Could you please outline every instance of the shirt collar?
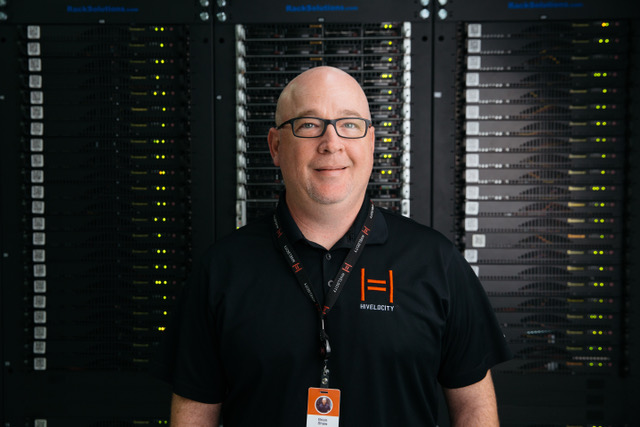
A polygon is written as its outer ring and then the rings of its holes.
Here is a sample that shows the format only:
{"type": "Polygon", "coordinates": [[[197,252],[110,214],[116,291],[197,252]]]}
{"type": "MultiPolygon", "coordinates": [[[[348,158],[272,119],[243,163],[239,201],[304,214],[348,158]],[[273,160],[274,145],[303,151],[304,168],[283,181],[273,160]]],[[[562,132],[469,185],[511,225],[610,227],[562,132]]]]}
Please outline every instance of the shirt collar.
{"type": "MultiPolygon", "coordinates": [[[[290,242],[294,243],[302,240],[314,247],[320,246],[306,239],[293,219],[286,203],[284,190],[280,196],[277,208],[278,214],[281,220],[283,229],[290,242]]],[[[352,226],[348,231],[331,249],[348,248],[352,247],[364,223],[370,202],[370,198],[366,195],[364,201],[352,226]]],[[[372,229],[367,241],[367,245],[372,244],[381,244],[385,243],[388,237],[388,230],[385,218],[379,208],[376,208],[376,212],[372,229]]]]}

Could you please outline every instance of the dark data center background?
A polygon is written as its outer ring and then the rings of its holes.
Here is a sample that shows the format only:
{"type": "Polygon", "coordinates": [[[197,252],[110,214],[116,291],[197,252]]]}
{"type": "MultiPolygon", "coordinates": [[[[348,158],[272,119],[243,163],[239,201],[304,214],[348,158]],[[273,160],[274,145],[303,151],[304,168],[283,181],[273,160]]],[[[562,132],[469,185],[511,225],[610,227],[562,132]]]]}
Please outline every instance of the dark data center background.
{"type": "MultiPolygon", "coordinates": [[[[639,244],[638,215],[640,96],[640,15],[634,1],[356,0],[345,3],[299,3],[226,0],[177,2],[142,0],[105,4],[66,1],[0,0],[0,197],[1,421],[5,427],[168,425],[170,390],[147,372],[192,262],[211,242],[274,206],[281,188],[280,175],[270,162],[266,141],[277,97],[284,85],[300,71],[320,64],[340,67],[358,79],[370,101],[376,133],[376,155],[369,191],[376,203],[434,227],[455,241],[482,281],[516,358],[493,369],[502,425],[516,427],[639,426],[639,244]]],[[[450,425],[444,412],[439,425],[450,425]]]]}

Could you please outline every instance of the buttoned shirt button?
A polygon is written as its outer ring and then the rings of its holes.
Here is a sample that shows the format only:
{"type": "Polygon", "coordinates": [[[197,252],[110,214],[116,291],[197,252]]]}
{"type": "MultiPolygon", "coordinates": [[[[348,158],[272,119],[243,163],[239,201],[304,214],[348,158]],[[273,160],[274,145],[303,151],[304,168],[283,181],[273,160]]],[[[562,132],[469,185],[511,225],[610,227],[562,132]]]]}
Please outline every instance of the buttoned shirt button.
{"type": "Polygon", "coordinates": [[[330,253],[328,251],[325,255],[325,259],[328,261],[331,260],[332,257],[330,253]]]}

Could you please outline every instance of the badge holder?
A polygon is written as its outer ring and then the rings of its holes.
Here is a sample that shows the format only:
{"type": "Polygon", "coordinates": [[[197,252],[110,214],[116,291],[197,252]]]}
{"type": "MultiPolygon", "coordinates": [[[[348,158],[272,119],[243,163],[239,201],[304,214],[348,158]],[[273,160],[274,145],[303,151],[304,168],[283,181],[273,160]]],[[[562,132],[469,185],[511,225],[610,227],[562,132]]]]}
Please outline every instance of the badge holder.
{"type": "Polygon", "coordinates": [[[340,398],[340,390],[336,389],[313,388],[309,388],[308,396],[307,422],[306,427],[339,427],[340,398]]]}

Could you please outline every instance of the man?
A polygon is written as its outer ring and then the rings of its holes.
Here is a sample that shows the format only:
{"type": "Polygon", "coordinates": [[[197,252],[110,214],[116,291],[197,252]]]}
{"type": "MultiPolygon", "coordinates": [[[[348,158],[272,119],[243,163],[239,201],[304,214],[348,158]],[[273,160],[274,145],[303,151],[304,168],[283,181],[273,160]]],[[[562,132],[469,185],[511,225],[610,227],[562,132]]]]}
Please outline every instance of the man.
{"type": "Polygon", "coordinates": [[[163,375],[174,385],[171,426],[217,426],[222,410],[225,426],[303,426],[309,419],[306,412],[313,388],[340,389],[339,423],[342,427],[375,426],[434,426],[437,418],[437,383],[442,384],[454,426],[498,426],[496,402],[489,368],[511,357],[488,301],[475,275],[454,246],[438,233],[401,216],[373,208],[365,194],[372,170],[375,137],[366,96],[356,81],[345,72],[329,67],[317,67],[300,74],[283,90],[276,109],[276,126],[269,131],[268,142],[273,162],[281,169],[286,189],[275,214],[251,224],[211,247],[186,290],[163,375]]]}
{"type": "Polygon", "coordinates": [[[315,403],[317,411],[323,414],[329,413],[332,408],[331,405],[329,398],[323,396],[323,397],[317,399],[316,403],[315,403]]]}

